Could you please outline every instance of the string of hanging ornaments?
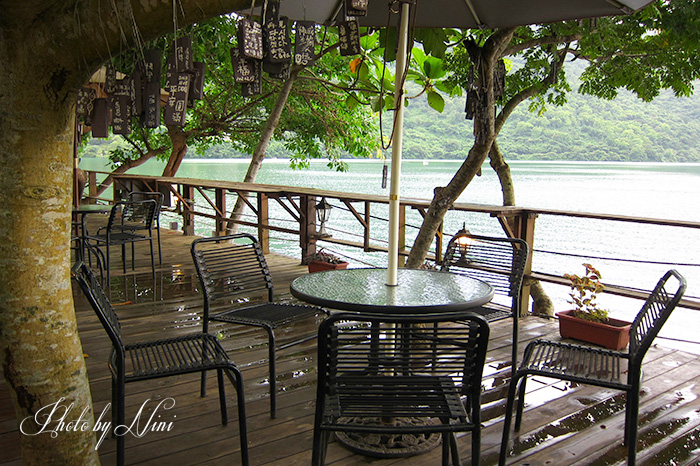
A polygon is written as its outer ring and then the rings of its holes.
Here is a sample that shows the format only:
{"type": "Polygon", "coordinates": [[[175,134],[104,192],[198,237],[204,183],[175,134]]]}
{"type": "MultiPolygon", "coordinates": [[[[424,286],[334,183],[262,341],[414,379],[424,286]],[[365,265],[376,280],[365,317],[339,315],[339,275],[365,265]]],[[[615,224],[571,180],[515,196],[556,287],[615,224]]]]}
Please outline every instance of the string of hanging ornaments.
{"type": "MultiPolygon", "coordinates": [[[[108,137],[110,126],[114,134],[129,135],[132,131],[135,117],[142,128],[156,128],[161,125],[161,81],[165,78],[164,90],[167,94],[162,115],[164,125],[185,126],[187,108],[193,108],[195,100],[202,99],[205,64],[193,60],[192,35],[178,36],[178,11],[183,12],[179,0],[173,0],[173,18],[174,40],[163,67],[161,49],[145,49],[134,21],[132,25],[138,59],[136,68],[129,75],[118,72],[111,57],[104,69],[102,78],[79,91],[76,104],[77,119],[92,130],[92,137],[108,137]]],[[[289,77],[292,64],[311,67],[316,61],[316,38],[317,24],[313,21],[296,21],[294,25],[295,39],[293,51],[288,17],[280,17],[280,0],[269,0],[264,2],[260,20],[253,18],[253,1],[249,13],[238,21],[238,45],[230,50],[235,82],[241,85],[242,96],[254,96],[262,93],[262,72],[274,79],[284,80],[289,77]]],[[[368,0],[346,0],[344,20],[334,23],[338,30],[340,55],[347,56],[360,54],[360,28],[356,17],[366,15],[368,0]]]]}

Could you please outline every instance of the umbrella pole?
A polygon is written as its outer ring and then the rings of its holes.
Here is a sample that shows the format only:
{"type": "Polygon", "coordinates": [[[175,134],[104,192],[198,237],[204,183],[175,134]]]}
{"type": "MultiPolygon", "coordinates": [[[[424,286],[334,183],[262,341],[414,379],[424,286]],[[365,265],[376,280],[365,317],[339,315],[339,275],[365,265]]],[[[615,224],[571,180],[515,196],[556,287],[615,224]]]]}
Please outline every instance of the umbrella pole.
{"type": "Polygon", "coordinates": [[[398,272],[400,194],[400,183],[402,148],[404,112],[404,82],[403,75],[408,55],[408,28],[410,8],[410,4],[406,2],[402,4],[399,34],[399,39],[396,62],[396,95],[392,149],[391,172],[389,207],[389,250],[387,280],[387,286],[396,286],[398,282],[397,278],[398,272]]]}

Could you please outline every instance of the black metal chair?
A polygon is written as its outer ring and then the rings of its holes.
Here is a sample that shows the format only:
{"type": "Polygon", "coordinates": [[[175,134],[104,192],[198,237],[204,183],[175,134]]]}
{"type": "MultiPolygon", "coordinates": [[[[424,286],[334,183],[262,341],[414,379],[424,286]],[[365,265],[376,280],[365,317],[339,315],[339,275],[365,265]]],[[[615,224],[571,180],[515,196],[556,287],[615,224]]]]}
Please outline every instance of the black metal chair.
{"type": "Polygon", "coordinates": [[[503,436],[500,453],[499,465],[504,466],[507,460],[510,427],[517,391],[518,401],[514,430],[519,430],[522,417],[527,376],[534,375],[625,391],[626,395],[625,414],[625,430],[624,443],[628,449],[628,465],[635,465],[638,421],[639,396],[641,385],[643,359],[653,341],[685,292],[686,284],[684,277],[674,270],[670,270],[661,278],[635,318],[631,326],[629,352],[618,351],[557,341],[539,340],[529,343],[525,350],[523,363],[511,378],[505,414],[503,436]]]}
{"type": "Polygon", "coordinates": [[[490,284],[494,289],[494,299],[489,303],[476,310],[490,322],[512,317],[512,367],[516,368],[518,351],[518,327],[520,314],[521,288],[526,263],[528,256],[528,246],[526,242],[520,239],[482,236],[469,234],[465,231],[463,235],[457,234],[450,240],[447,246],[441,270],[468,276],[482,280],[490,284]],[[465,243],[460,244],[460,238],[464,238],[465,243]]]}
{"type": "MultiPolygon", "coordinates": [[[[274,302],[273,284],[271,275],[258,241],[251,235],[242,233],[233,235],[198,239],[192,243],[191,251],[195,266],[202,288],[204,301],[203,316],[204,331],[208,331],[209,321],[215,321],[263,328],[268,334],[270,409],[271,418],[275,416],[276,408],[276,374],[275,355],[277,350],[309,339],[300,340],[280,348],[276,348],[274,329],[280,325],[325,311],[321,308],[305,305],[274,302]]],[[[202,383],[202,394],[206,390],[203,376],[202,383]]]]}
{"type": "MultiPolygon", "coordinates": [[[[162,266],[162,252],[160,228],[160,224],[159,220],[162,206],[164,201],[164,194],[160,192],[142,191],[133,191],[128,194],[128,200],[131,201],[152,200],[156,201],[156,210],[154,216],[155,229],[156,229],[158,245],[159,263],[162,266]]],[[[153,222],[149,228],[145,225],[139,225],[139,229],[148,229],[149,236],[152,237],[153,222]]]]}
{"type": "MultiPolygon", "coordinates": [[[[118,317],[95,276],[85,264],[79,262],[73,267],[73,272],[83,292],[93,308],[110,339],[113,347],[110,357],[109,364],[112,376],[112,403],[114,428],[125,425],[125,384],[135,382],[185,374],[217,370],[222,425],[226,425],[228,421],[223,377],[224,373],[233,384],[237,392],[240,444],[243,465],[248,465],[247,434],[244,395],[242,377],[238,368],[228,357],[225,351],[215,337],[204,333],[198,333],[176,337],[135,343],[125,345],[122,340],[120,324],[118,317]]],[[[117,464],[121,466],[124,462],[124,435],[117,435],[117,464]]]]}
{"type": "Polygon", "coordinates": [[[85,241],[99,248],[105,246],[104,255],[108,287],[110,282],[110,246],[121,246],[121,251],[123,270],[126,274],[126,245],[131,243],[132,253],[132,271],[134,268],[135,242],[148,241],[150,246],[150,255],[153,279],[155,280],[155,265],[153,251],[153,242],[151,237],[135,233],[136,230],[151,230],[155,217],[157,204],[155,200],[146,200],[142,201],[120,201],[113,206],[106,226],[98,229],[96,233],[85,236],[85,241]]]}
{"type": "MultiPolygon", "coordinates": [[[[324,465],[330,432],[341,432],[345,435],[366,434],[416,436],[441,433],[443,444],[442,464],[460,464],[455,432],[471,432],[471,465],[476,466],[480,462],[481,428],[480,414],[481,382],[489,335],[488,323],[481,315],[465,312],[457,316],[431,315],[418,316],[402,315],[369,315],[345,313],[333,315],[320,324],[318,347],[318,378],[312,460],[314,466],[324,465]],[[435,331],[429,324],[439,323],[435,331]],[[454,318],[461,320],[458,324],[451,323],[454,318]],[[408,418],[412,422],[400,422],[408,418]]],[[[383,444],[374,435],[372,446],[383,444]]]]}

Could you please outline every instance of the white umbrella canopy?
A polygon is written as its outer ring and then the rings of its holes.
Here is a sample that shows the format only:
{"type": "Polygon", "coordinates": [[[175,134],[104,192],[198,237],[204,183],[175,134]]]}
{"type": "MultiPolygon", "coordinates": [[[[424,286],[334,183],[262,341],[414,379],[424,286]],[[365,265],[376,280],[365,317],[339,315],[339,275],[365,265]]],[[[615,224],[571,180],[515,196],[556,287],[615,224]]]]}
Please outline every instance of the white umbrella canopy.
{"type": "MultiPolygon", "coordinates": [[[[650,4],[654,0],[368,0],[367,14],[356,18],[361,26],[383,27],[388,25],[400,28],[397,53],[396,70],[404,69],[408,53],[409,16],[415,28],[457,28],[464,29],[481,28],[492,29],[597,17],[630,14],[650,4]]],[[[389,198],[389,242],[387,280],[388,287],[397,285],[399,234],[400,179],[402,148],[404,99],[396,99],[395,109],[391,167],[391,180],[389,198]]],[[[345,0],[281,0],[279,14],[293,21],[313,21],[320,24],[331,25],[337,21],[345,21],[345,0]]],[[[396,73],[396,92],[403,88],[401,73],[396,73]]],[[[250,10],[238,12],[245,15],[250,10]]]]}

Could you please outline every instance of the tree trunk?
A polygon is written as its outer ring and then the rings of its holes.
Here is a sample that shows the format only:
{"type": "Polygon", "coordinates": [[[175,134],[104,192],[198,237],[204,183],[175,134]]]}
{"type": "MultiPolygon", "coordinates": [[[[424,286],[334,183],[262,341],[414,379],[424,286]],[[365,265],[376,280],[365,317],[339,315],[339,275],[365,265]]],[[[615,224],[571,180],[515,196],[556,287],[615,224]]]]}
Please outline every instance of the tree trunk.
{"type": "MultiPolygon", "coordinates": [[[[504,206],[515,206],[515,191],[510,169],[501,152],[495,140],[489,155],[491,166],[497,174],[501,187],[504,206]]],[[[541,284],[539,280],[529,280],[530,294],[533,300],[533,314],[544,316],[554,316],[554,306],[541,284]]],[[[520,311],[524,314],[528,313],[527,308],[520,311]]]]}
{"type": "Polygon", "coordinates": [[[483,47],[468,46],[468,51],[477,71],[480,97],[477,103],[474,118],[474,127],[475,141],[465,161],[447,186],[443,188],[439,187],[434,190],[434,196],[407,260],[406,267],[417,268],[423,263],[438,229],[443,220],[445,214],[469,184],[479,170],[488,155],[496,136],[495,123],[495,101],[493,87],[496,62],[500,58],[503,51],[510,41],[514,32],[514,28],[507,28],[496,31],[486,42],[483,47]]]}
{"type": "Polygon", "coordinates": [[[110,173],[99,185],[97,191],[98,196],[104,192],[114,181],[114,175],[124,173],[131,169],[142,165],[163,151],[158,149],[146,152],[142,156],[135,160],[128,160],[110,173]]]}
{"type": "MultiPolygon", "coordinates": [[[[0,218],[0,362],[10,390],[21,435],[22,460],[24,464],[99,465],[93,428],[94,419],[89,383],[75,316],[70,271],[70,244],[73,159],[73,110],[77,91],[106,57],[114,56],[129,47],[121,42],[123,31],[139,30],[142,40],[149,40],[172,29],[172,2],[94,2],[37,0],[29,3],[0,0],[0,161],[0,218]],[[56,428],[55,422],[42,432],[34,417],[44,408],[54,407],[61,415],[72,403],[72,410],[66,414],[66,421],[78,421],[84,408],[85,429],[59,431],[54,437],[48,430],[56,428]]],[[[187,15],[178,23],[183,26],[192,22],[245,7],[242,0],[179,0],[178,7],[187,15]]]]}
{"type": "MultiPolygon", "coordinates": [[[[278,93],[276,101],[272,109],[260,136],[259,141],[252,156],[248,169],[243,181],[251,183],[255,182],[256,178],[266,154],[266,150],[271,140],[278,125],[283,111],[294,83],[297,79],[301,68],[296,68],[291,71],[290,76],[283,84],[278,93]]],[[[235,233],[238,228],[238,222],[241,218],[246,206],[242,198],[247,196],[248,192],[240,192],[230,216],[227,226],[227,233],[235,233]]]]}
{"type": "Polygon", "coordinates": [[[163,177],[174,177],[187,153],[188,148],[187,145],[188,134],[179,127],[173,126],[168,126],[167,128],[172,144],[172,151],[165,168],[163,172],[163,177]]]}
{"type": "Polygon", "coordinates": [[[57,103],[54,84],[39,77],[52,75],[30,64],[36,49],[8,33],[0,41],[0,126],[0,152],[3,162],[0,167],[0,204],[2,208],[2,223],[0,227],[0,281],[3,285],[0,300],[0,356],[5,378],[11,388],[16,415],[22,434],[20,438],[24,464],[99,464],[92,427],[93,411],[85,419],[89,428],[84,432],[59,432],[55,439],[47,432],[35,435],[42,427],[32,419],[41,409],[59,402],[64,409],[73,404],[74,408],[66,418],[75,421],[84,408],[92,409],[91,395],[74,311],[70,272],[70,242],[72,190],[72,107],[69,101],[75,94],[62,95],[67,101],[57,103]]]}

